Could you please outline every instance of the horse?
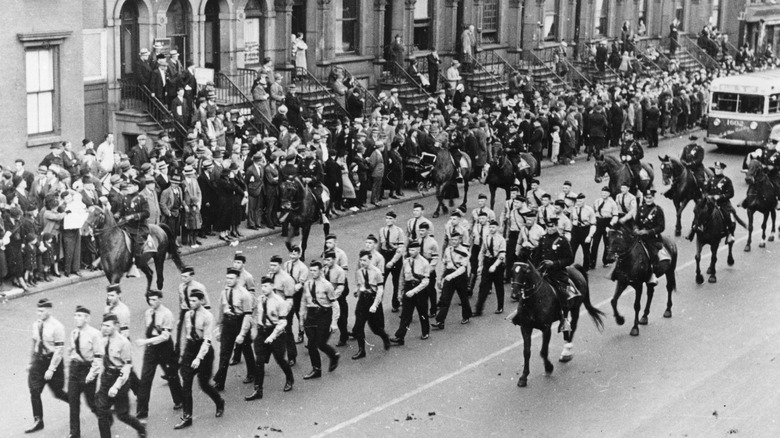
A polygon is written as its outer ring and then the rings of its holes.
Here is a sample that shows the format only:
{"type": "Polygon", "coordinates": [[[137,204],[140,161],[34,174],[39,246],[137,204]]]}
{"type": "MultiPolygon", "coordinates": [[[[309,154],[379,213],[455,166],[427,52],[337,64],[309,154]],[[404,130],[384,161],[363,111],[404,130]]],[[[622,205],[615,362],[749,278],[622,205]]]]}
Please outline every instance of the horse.
{"type": "Polygon", "coordinates": [[[595,157],[595,175],[594,179],[596,183],[601,183],[605,176],[609,176],[609,185],[610,191],[613,197],[620,193],[620,186],[626,184],[630,187],[630,191],[637,196],[637,191],[642,193],[653,185],[654,173],[651,165],[644,163],[640,164],[650,178],[646,180],[642,180],[639,175],[634,175],[629,165],[620,161],[616,156],[600,154],[595,157]]]}
{"type": "Polygon", "coordinates": [[[509,200],[511,186],[514,185],[515,177],[514,167],[512,162],[500,148],[494,154],[494,158],[483,169],[482,183],[488,185],[490,193],[490,208],[494,209],[496,189],[500,188],[503,189],[506,195],[506,199],[509,200]]]}
{"type": "Polygon", "coordinates": [[[515,171],[515,177],[523,194],[530,190],[532,180],[533,180],[539,169],[539,163],[532,154],[524,152],[514,153],[510,152],[508,155],[513,164],[513,167],[515,171]],[[526,166],[522,165],[523,160],[528,165],[526,166]]]}
{"type": "MultiPolygon", "coordinates": [[[[655,285],[648,282],[652,274],[652,268],[649,254],[637,234],[627,228],[615,229],[608,232],[607,260],[609,264],[617,261],[612,274],[613,281],[617,281],[616,288],[611,303],[615,320],[618,325],[623,325],[625,321],[624,317],[617,311],[617,304],[620,297],[627,287],[631,286],[636,292],[634,305],[635,317],[633,326],[630,332],[631,336],[639,336],[638,324],[647,325],[649,312],[654,295],[655,285]],[[639,318],[643,285],[647,283],[647,300],[643,316],[639,318]]],[[[668,294],[667,306],[663,316],[667,318],[672,318],[672,293],[676,288],[676,280],[677,248],[675,243],[666,237],[663,237],[664,246],[671,256],[671,261],[665,271],[660,274],[666,276],[666,286],[668,294]]]]}
{"type": "MultiPolygon", "coordinates": [[[[455,176],[455,167],[450,150],[440,147],[436,149],[436,159],[431,177],[436,187],[437,208],[433,214],[433,218],[438,218],[440,214],[440,210],[446,214],[448,210],[443,201],[445,198],[446,191],[452,193],[457,193],[457,184],[455,176]]],[[[465,208],[467,204],[469,183],[472,175],[472,161],[470,156],[466,152],[461,152],[461,162],[458,163],[464,183],[463,201],[460,207],[465,208]]]]}
{"type": "MultiPolygon", "coordinates": [[[[709,276],[708,283],[717,283],[716,271],[717,253],[721,240],[730,233],[722,211],[711,197],[705,196],[696,202],[694,209],[694,220],[692,229],[696,237],[696,284],[703,284],[704,280],[700,270],[701,250],[705,245],[709,245],[711,250],[711,261],[707,273],[709,276]]],[[[734,264],[734,260],[732,252],[734,242],[728,242],[728,257],[727,262],[730,267],[734,264]]],[[[742,220],[736,220],[743,225],[742,220]]]]}
{"type": "MultiPolygon", "coordinates": [[[[542,347],[540,353],[544,363],[545,373],[549,376],[553,371],[554,367],[548,358],[549,343],[551,338],[551,325],[555,322],[560,320],[561,310],[559,300],[554,288],[533,265],[527,262],[516,262],[513,268],[513,289],[520,297],[516,311],[509,315],[507,319],[520,326],[524,343],[524,370],[516,386],[521,387],[527,386],[527,380],[529,373],[529,362],[531,351],[532,332],[535,328],[543,333],[542,347]]],[[[591,304],[587,274],[585,270],[579,265],[571,265],[567,269],[570,279],[582,295],[572,300],[570,313],[571,317],[571,332],[564,332],[565,345],[558,362],[565,363],[571,361],[574,335],[578,324],[580,307],[583,303],[599,332],[604,328],[601,317],[605,314],[591,304]]]]}
{"type": "MultiPolygon", "coordinates": [[[[292,230],[288,231],[285,243],[288,251],[292,249],[292,239],[300,229],[301,239],[301,260],[305,260],[305,253],[312,224],[322,219],[322,211],[313,191],[304,185],[298,176],[283,181],[280,185],[281,210],[283,215],[280,221],[292,226],[292,230]]],[[[330,231],[330,225],[326,220],[323,225],[324,235],[328,235],[330,231]]],[[[329,199],[328,189],[323,185],[322,189],[329,199]]],[[[329,207],[329,200],[325,204],[325,212],[329,207]]]]}
{"type": "MultiPolygon", "coordinates": [[[[697,181],[694,173],[678,159],[665,155],[658,157],[661,162],[661,169],[664,185],[672,185],[664,195],[673,201],[676,211],[675,237],[681,236],[681,216],[683,211],[689,202],[696,201],[702,197],[702,191],[697,181]]],[[[705,168],[706,179],[713,176],[711,171],[705,168]]]]}
{"type": "MultiPolygon", "coordinates": [[[[95,205],[88,208],[88,216],[81,228],[82,235],[86,234],[91,227],[98,244],[101,268],[110,284],[118,284],[123,276],[130,270],[132,257],[132,243],[128,234],[116,222],[112,214],[99,206],[95,205]]],[[[153,258],[157,277],[156,285],[158,290],[162,290],[164,282],[164,263],[167,253],[181,272],[184,268],[172,230],[165,224],[156,225],[149,224],[149,234],[157,243],[157,250],[144,252],[142,256],[135,260],[135,265],[147,278],[147,290],[151,288],[153,274],[152,270],[148,265],[149,260],[153,258]]]]}
{"type": "Polygon", "coordinates": [[[748,239],[744,251],[748,253],[751,249],[753,225],[753,216],[756,211],[763,213],[764,219],[762,223],[762,240],[759,244],[759,248],[765,248],[767,239],[766,228],[768,219],[771,215],[772,224],[768,241],[773,241],[776,228],[776,209],[778,202],[774,187],[770,179],[764,170],[762,164],[757,160],[751,160],[749,164],[745,180],[748,185],[746,197],[740,205],[748,211],[748,239]]]}

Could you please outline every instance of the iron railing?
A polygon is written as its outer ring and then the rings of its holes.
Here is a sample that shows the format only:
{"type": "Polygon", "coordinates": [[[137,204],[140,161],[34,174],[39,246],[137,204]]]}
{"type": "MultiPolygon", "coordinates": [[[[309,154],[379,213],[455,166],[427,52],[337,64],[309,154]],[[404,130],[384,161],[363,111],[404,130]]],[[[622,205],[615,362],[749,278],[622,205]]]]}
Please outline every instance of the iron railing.
{"type": "Polygon", "coordinates": [[[120,110],[130,110],[147,113],[162,130],[170,136],[178,150],[181,151],[188,133],[186,128],[174,118],[172,113],[160,100],[153,96],[150,90],[144,85],[140,84],[134,80],[122,79],[116,79],[120,87],[120,110]]]}
{"type": "Polygon", "coordinates": [[[378,98],[359,81],[355,79],[351,72],[344,66],[339,64],[332,65],[332,69],[340,68],[345,72],[345,76],[350,77],[350,85],[357,90],[360,98],[363,99],[363,117],[366,118],[371,114],[372,110],[375,105],[380,105],[378,98]]]}
{"type": "Polygon", "coordinates": [[[631,43],[631,45],[634,50],[635,55],[639,61],[645,63],[653,69],[659,72],[663,71],[659,64],[651,59],[649,56],[649,52],[650,48],[654,48],[654,52],[658,54],[658,59],[665,59],[667,66],[668,64],[668,59],[661,50],[661,48],[656,46],[656,42],[660,42],[660,39],[654,38],[643,38],[631,43]]]}
{"type": "MultiPolygon", "coordinates": [[[[447,71],[443,66],[443,61],[439,67],[438,71],[437,82],[437,89],[440,87],[444,87],[449,81],[443,71],[447,71]]],[[[418,62],[418,69],[420,73],[428,77],[428,80],[432,83],[433,81],[431,80],[430,73],[429,64],[426,59],[424,62],[418,62]]],[[[436,90],[431,89],[431,91],[435,93],[436,90]]]]}
{"type": "Polygon", "coordinates": [[[572,85],[576,87],[580,87],[584,86],[591,87],[593,84],[574,64],[564,57],[560,59],[568,66],[569,81],[572,85]]]}
{"type": "Polygon", "coordinates": [[[328,101],[334,115],[338,118],[349,117],[348,113],[342,104],[335,97],[329,88],[324,85],[306,68],[300,67],[296,67],[296,79],[301,89],[300,93],[305,101],[304,95],[311,93],[315,93],[319,95],[325,96],[324,100],[328,101]]]}
{"type": "Polygon", "coordinates": [[[698,41],[693,38],[694,37],[686,33],[681,40],[681,46],[700,64],[705,68],[714,70],[720,68],[720,64],[713,58],[702,48],[698,45],[698,41]]]}
{"type": "Polygon", "coordinates": [[[417,79],[413,78],[404,68],[397,63],[393,61],[389,61],[390,66],[393,73],[395,73],[390,76],[397,82],[403,82],[407,83],[415,88],[417,92],[423,94],[427,98],[433,97],[428,92],[417,79]]]}
{"type": "Polygon", "coordinates": [[[242,91],[236,83],[232,79],[222,72],[218,72],[215,77],[216,93],[218,101],[223,102],[232,107],[249,109],[248,114],[252,116],[246,118],[247,123],[258,133],[264,134],[262,136],[278,135],[278,131],[272,123],[268,116],[261,112],[259,108],[254,102],[246,93],[242,91]]]}
{"type": "MultiPolygon", "coordinates": [[[[540,67],[550,73],[555,82],[560,86],[566,87],[567,82],[561,78],[549,64],[542,58],[537,55],[536,52],[540,52],[543,56],[548,57],[552,53],[556,53],[546,48],[538,50],[528,50],[524,52],[526,59],[526,61],[531,67],[532,78],[534,75],[533,67],[540,67]]],[[[554,57],[548,62],[553,62],[554,57]]]]}
{"type": "MultiPolygon", "coordinates": [[[[689,58],[701,67],[706,69],[706,66],[698,59],[687,50],[684,44],[685,39],[678,36],[677,41],[678,45],[677,50],[676,57],[680,68],[682,68],[682,58],[689,58]]],[[[661,38],[661,45],[667,47],[668,47],[671,40],[670,36],[666,36],[661,38]]]]}
{"type": "Polygon", "coordinates": [[[508,81],[511,76],[516,73],[519,73],[517,69],[513,66],[495,50],[482,50],[477,53],[475,59],[482,65],[484,69],[492,73],[499,78],[503,78],[508,81]]]}
{"type": "MultiPolygon", "coordinates": [[[[471,78],[466,77],[467,83],[469,80],[474,81],[473,76],[479,73],[479,72],[483,72],[488,80],[489,86],[493,86],[498,87],[499,90],[503,89],[507,87],[507,82],[503,83],[489,70],[482,65],[477,59],[474,55],[469,55],[469,60],[472,65],[472,69],[470,73],[471,78]]],[[[480,89],[475,91],[481,91],[480,89]]]]}

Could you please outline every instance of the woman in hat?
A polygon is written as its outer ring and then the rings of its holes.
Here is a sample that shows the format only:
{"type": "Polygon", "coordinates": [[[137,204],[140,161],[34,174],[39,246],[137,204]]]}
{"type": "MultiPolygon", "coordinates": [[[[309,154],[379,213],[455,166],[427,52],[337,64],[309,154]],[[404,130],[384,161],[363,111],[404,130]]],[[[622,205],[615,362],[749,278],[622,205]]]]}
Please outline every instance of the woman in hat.
{"type": "Polygon", "coordinates": [[[230,164],[229,169],[234,176],[234,180],[235,188],[231,197],[230,209],[231,213],[230,220],[230,229],[229,236],[235,238],[244,237],[239,231],[239,226],[246,216],[246,205],[248,202],[248,194],[246,190],[246,186],[243,175],[243,169],[235,162],[230,164]]]}
{"type": "Polygon", "coordinates": [[[5,245],[5,249],[7,272],[7,278],[11,279],[14,286],[20,287],[26,291],[29,287],[24,280],[24,270],[22,253],[22,249],[27,233],[27,229],[22,222],[22,210],[17,206],[12,206],[5,218],[5,233],[3,239],[5,245]]]}
{"type": "Polygon", "coordinates": [[[216,207],[214,210],[214,221],[213,225],[214,229],[219,235],[219,239],[229,243],[234,241],[229,235],[232,224],[232,216],[237,213],[233,209],[234,204],[232,198],[238,193],[242,192],[236,183],[237,179],[235,173],[228,167],[224,167],[221,172],[216,182],[215,199],[216,207]]]}

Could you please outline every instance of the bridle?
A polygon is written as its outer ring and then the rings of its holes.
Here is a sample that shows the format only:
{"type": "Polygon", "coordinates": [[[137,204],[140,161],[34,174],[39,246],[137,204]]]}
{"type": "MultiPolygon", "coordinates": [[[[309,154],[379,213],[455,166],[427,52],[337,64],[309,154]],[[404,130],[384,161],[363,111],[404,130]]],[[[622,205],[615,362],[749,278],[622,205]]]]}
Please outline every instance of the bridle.
{"type": "MultiPolygon", "coordinates": [[[[527,279],[521,282],[512,281],[512,284],[518,286],[520,290],[521,294],[521,299],[524,300],[529,298],[536,294],[541,288],[542,284],[541,280],[534,284],[527,279]]],[[[518,267],[518,271],[525,269],[522,267],[518,267]]]]}

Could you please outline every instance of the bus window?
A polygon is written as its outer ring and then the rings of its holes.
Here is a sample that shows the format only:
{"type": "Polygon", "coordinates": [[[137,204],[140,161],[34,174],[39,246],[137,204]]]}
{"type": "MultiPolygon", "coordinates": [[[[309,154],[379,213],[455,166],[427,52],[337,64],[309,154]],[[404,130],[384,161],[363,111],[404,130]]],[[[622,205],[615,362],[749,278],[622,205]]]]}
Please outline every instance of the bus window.
{"type": "Polygon", "coordinates": [[[715,92],[713,95],[712,108],[717,111],[732,112],[737,112],[738,95],[734,93],[728,93],[715,92]]]}
{"type": "Polygon", "coordinates": [[[769,96],[769,104],[768,113],[772,114],[775,113],[780,113],[780,94],[774,94],[769,96]]]}
{"type": "Polygon", "coordinates": [[[739,103],[737,112],[741,113],[754,114],[762,114],[764,109],[764,96],[756,95],[746,95],[742,94],[744,95],[739,95],[739,103]]]}

